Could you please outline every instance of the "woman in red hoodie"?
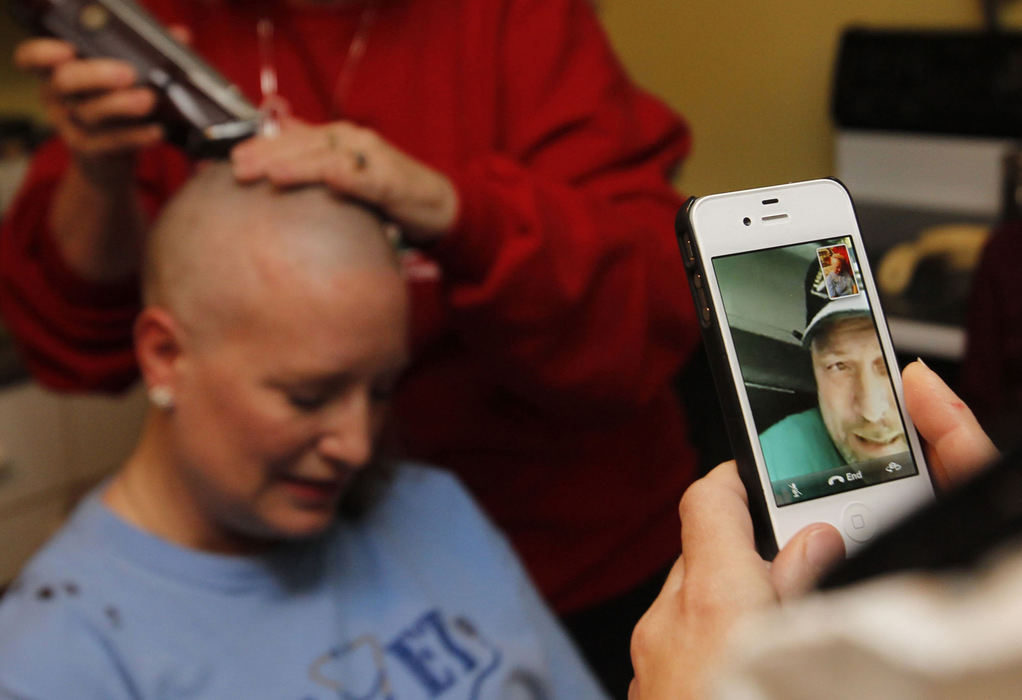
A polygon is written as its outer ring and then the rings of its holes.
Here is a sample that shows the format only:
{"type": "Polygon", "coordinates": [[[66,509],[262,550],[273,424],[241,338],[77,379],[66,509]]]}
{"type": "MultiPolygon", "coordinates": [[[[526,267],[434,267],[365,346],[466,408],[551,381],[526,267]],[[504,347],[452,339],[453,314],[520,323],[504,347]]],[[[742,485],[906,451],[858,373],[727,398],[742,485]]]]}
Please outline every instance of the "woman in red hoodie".
{"type": "MultiPolygon", "coordinates": [[[[671,227],[680,199],[669,180],[690,145],[687,127],[674,113],[628,80],[587,0],[343,0],[325,1],[143,0],[159,20],[187,29],[192,45],[255,102],[269,102],[282,117],[280,134],[246,141],[231,153],[240,180],[268,179],[282,186],[323,180],[343,195],[371,201],[398,225],[410,249],[405,261],[413,302],[414,360],[395,397],[396,428],[405,454],[453,469],[512,540],[544,594],[565,620],[613,692],[627,685],[629,632],[678,550],[675,503],[694,473],[695,458],[671,382],[699,337],[671,227]]],[[[51,387],[68,390],[121,390],[138,376],[129,341],[137,304],[137,257],[148,223],[194,165],[148,120],[156,98],[127,64],[107,59],[79,60],[65,43],[35,38],[18,47],[19,65],[48,75],[43,95],[59,136],[41,148],[0,232],[0,309],[35,377],[51,387]]]]}

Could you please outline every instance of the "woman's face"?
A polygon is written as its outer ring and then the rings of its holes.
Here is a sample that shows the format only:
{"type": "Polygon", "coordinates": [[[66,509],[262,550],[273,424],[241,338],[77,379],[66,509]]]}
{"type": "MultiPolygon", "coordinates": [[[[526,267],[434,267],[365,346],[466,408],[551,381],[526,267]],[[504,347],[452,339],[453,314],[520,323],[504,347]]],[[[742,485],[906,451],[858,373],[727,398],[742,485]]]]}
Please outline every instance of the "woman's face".
{"type": "Polygon", "coordinates": [[[188,496],[210,537],[272,539],[303,537],[323,531],[334,517],[339,500],[352,476],[370,462],[392,388],[406,360],[406,301],[404,284],[397,270],[384,269],[352,270],[331,277],[331,282],[296,279],[275,287],[261,299],[258,313],[249,313],[210,342],[186,348],[180,360],[171,438],[188,496]]]}

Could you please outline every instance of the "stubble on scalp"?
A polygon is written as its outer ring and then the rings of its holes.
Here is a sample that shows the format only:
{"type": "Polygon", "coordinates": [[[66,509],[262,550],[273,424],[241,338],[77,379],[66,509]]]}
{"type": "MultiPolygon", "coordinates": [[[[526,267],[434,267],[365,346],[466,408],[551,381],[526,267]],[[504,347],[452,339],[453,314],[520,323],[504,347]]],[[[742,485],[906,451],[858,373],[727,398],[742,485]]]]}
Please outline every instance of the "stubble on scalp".
{"type": "Polygon", "coordinates": [[[384,266],[398,269],[394,250],[384,235],[381,220],[365,206],[341,197],[318,185],[281,190],[265,182],[239,185],[227,163],[212,163],[201,168],[170,202],[152,228],[146,243],[142,271],[143,303],[164,308],[190,333],[206,338],[259,310],[268,295],[281,285],[295,282],[328,284],[330,279],[346,269],[384,266]]]}

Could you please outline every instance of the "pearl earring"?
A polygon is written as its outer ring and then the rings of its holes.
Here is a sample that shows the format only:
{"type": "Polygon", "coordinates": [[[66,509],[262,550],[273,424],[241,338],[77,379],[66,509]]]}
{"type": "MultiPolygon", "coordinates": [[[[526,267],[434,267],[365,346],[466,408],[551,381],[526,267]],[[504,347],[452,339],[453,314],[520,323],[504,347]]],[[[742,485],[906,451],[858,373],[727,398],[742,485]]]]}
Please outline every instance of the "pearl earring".
{"type": "Polygon", "coordinates": [[[148,397],[151,403],[156,407],[164,411],[168,411],[174,408],[174,396],[170,387],[163,385],[152,386],[148,391],[148,397]]]}

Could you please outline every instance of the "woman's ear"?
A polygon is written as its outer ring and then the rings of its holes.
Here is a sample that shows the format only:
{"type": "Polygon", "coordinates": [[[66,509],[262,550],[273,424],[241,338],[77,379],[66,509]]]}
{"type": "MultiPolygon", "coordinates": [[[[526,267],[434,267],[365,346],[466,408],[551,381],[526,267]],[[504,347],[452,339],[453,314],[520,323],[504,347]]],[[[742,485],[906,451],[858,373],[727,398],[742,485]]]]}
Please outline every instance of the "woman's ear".
{"type": "Polygon", "coordinates": [[[147,307],[141,311],[134,324],[134,339],[136,356],[144,381],[150,392],[158,386],[173,393],[177,383],[178,362],[182,354],[181,329],[169,312],[159,307],[147,307]]]}

